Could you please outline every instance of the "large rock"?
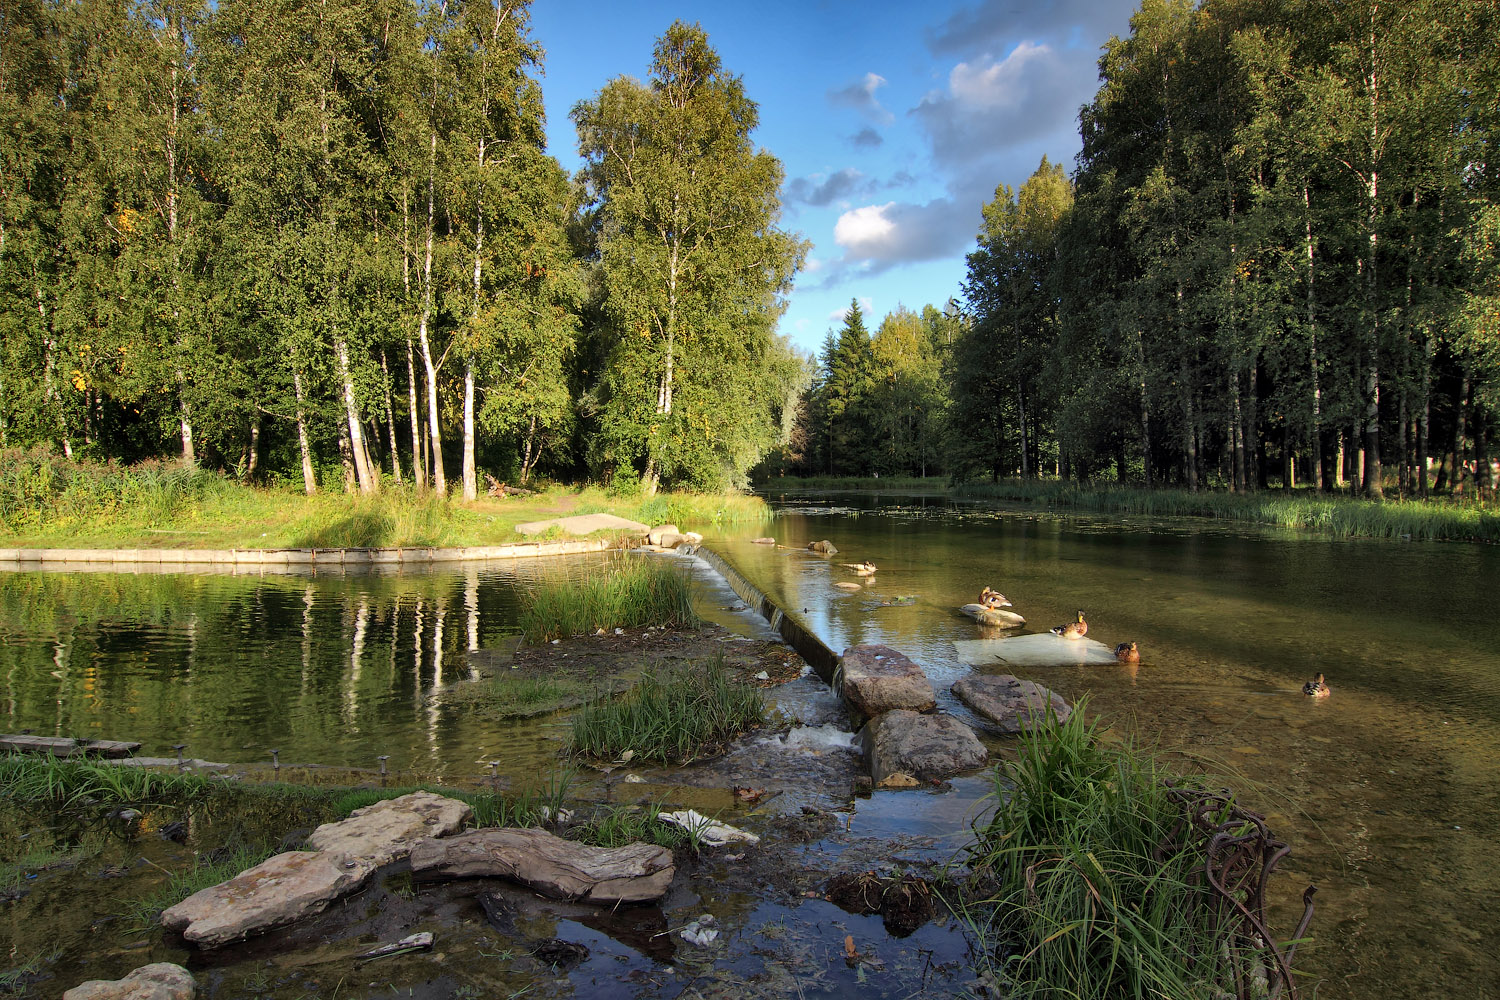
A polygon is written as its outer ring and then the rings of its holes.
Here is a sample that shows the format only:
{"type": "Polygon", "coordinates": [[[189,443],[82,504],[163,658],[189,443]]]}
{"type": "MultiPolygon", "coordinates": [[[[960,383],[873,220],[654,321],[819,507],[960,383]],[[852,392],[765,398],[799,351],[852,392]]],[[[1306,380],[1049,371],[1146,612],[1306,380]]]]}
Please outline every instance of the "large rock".
{"type": "Polygon", "coordinates": [[[927,715],[905,710],[894,710],[874,718],[861,730],[860,738],[875,785],[890,786],[888,779],[900,773],[923,780],[940,780],[984,766],[988,760],[987,750],[969,727],[954,717],[945,715],[927,715]]]}
{"type": "Polygon", "coordinates": [[[1006,638],[954,641],[960,661],[972,666],[1002,664],[1012,668],[1026,669],[1065,666],[1113,665],[1118,662],[1111,647],[1088,638],[1069,639],[1048,632],[1006,638]]]}
{"type": "Polygon", "coordinates": [[[420,839],[442,837],[458,831],[474,815],[469,805],[459,800],[424,791],[418,791],[394,799],[384,800],[353,811],[347,819],[318,827],[306,841],[307,849],[342,854],[363,859],[379,867],[403,858],[410,852],[412,844],[420,839]]]}
{"type": "Polygon", "coordinates": [[[1058,722],[1065,721],[1071,713],[1070,707],[1060,695],[1034,682],[1009,675],[968,675],[951,686],[953,693],[978,714],[995,723],[1001,732],[1013,734],[1045,723],[1049,706],[1058,722]]]}
{"type": "Polygon", "coordinates": [[[488,828],[441,840],[423,840],[412,849],[410,861],[414,877],[454,879],[498,876],[519,883],[547,896],[607,905],[656,900],[665,894],[675,873],[672,855],[666,848],[640,843],[612,849],[591,847],[568,841],[538,829],[488,828]]]}
{"type": "Polygon", "coordinates": [[[874,717],[891,710],[900,709],[925,712],[935,706],[934,690],[921,667],[900,652],[888,646],[871,644],[846,648],[840,662],[841,692],[852,708],[865,717],[874,717]]]}
{"type": "Polygon", "coordinates": [[[676,524],[665,524],[648,529],[647,538],[648,543],[666,548],[675,547],[682,539],[682,533],[676,524]]]}
{"type": "Polygon", "coordinates": [[[817,554],[829,556],[837,554],[838,550],[831,541],[825,540],[821,540],[807,544],[807,549],[817,554]]]}
{"type": "Polygon", "coordinates": [[[527,536],[544,533],[555,526],[565,533],[575,535],[586,535],[598,530],[620,530],[638,534],[642,534],[648,531],[648,525],[606,513],[593,513],[518,524],[515,530],[519,533],[527,536]]]}
{"type": "Polygon", "coordinates": [[[225,882],[203,890],[164,911],[161,916],[163,926],[204,947],[218,947],[321,912],[332,902],[361,888],[378,867],[369,861],[326,852],[289,852],[275,856],[225,882]]]}
{"type": "Polygon", "coordinates": [[[183,967],[169,963],[155,963],[135,970],[122,979],[113,981],[95,980],[85,982],[63,993],[63,1000],[195,1000],[196,984],[191,974],[183,967]]]}

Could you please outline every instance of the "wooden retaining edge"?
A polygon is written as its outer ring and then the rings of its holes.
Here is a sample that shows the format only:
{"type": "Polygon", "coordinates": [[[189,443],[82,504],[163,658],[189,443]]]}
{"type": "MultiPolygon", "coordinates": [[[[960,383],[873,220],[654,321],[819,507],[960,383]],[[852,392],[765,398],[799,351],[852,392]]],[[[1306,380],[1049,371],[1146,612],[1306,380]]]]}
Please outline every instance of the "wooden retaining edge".
{"type": "Polygon", "coordinates": [[[696,551],[729,585],[739,597],[766,619],[781,636],[814,670],[824,682],[833,685],[841,658],[799,621],[788,614],[715,551],[701,546],[696,551]]]}
{"type": "Polygon", "coordinates": [[[358,570],[415,565],[560,556],[600,552],[633,545],[630,539],[579,539],[446,548],[424,547],[383,548],[205,550],[185,549],[0,549],[0,571],[64,568],[93,571],[150,572],[252,571],[278,573],[299,573],[326,567],[358,570]]]}

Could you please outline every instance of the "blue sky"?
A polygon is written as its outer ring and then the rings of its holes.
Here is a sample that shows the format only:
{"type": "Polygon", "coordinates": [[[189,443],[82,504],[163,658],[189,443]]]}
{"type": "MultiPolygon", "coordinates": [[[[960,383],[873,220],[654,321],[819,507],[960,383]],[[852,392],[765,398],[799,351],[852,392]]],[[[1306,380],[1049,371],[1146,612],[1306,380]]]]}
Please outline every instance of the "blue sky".
{"type": "Polygon", "coordinates": [[[807,267],[799,275],[780,329],[801,349],[813,353],[853,298],[859,299],[871,329],[897,304],[917,309],[958,295],[983,206],[1002,182],[1019,188],[1045,155],[1071,170],[1078,150],[1077,111],[1097,90],[1097,56],[1109,35],[1126,33],[1135,0],[985,0],[920,3],[758,0],[754,2],[532,0],[532,34],[546,49],[544,89],[550,150],[570,172],[581,166],[569,110],[618,75],[645,79],[655,39],[676,19],[702,24],[728,72],[743,76],[747,94],[760,105],[760,125],[751,139],[780,159],[785,169],[782,224],[812,243],[807,267]]]}

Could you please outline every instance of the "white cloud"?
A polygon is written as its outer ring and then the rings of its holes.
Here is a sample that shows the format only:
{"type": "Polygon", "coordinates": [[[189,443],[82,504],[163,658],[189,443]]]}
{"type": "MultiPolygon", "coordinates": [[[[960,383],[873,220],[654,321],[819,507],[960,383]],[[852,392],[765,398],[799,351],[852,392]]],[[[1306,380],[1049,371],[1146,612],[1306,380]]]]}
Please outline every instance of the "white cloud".
{"type": "Polygon", "coordinates": [[[876,96],[876,91],[887,83],[885,78],[873,72],[869,72],[860,80],[837,90],[830,90],[826,96],[833,105],[853,108],[868,119],[879,124],[888,125],[894,121],[894,116],[880,104],[876,96]]]}
{"type": "Polygon", "coordinates": [[[896,207],[896,203],[890,202],[881,206],[871,205],[847,211],[840,216],[835,225],[834,236],[836,242],[845,249],[848,255],[859,257],[868,257],[880,255],[896,233],[895,224],[887,217],[887,213],[896,207]]]}
{"type": "Polygon", "coordinates": [[[986,59],[976,63],[959,62],[949,74],[949,90],[955,100],[969,107],[979,109],[1005,108],[1009,110],[1018,109],[1027,97],[1031,96],[1027,71],[1033,63],[1047,63],[1053,60],[1052,50],[1047,46],[1023,41],[1003,61],[997,62],[986,59]]]}

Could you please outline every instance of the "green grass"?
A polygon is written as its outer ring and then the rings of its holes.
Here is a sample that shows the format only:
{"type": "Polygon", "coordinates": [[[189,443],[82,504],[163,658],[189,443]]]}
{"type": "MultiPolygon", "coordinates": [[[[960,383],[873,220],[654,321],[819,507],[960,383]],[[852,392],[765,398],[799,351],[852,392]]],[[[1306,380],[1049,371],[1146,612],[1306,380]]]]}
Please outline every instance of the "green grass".
{"type": "Polygon", "coordinates": [[[1398,540],[1452,540],[1500,542],[1500,507],[1438,500],[1392,500],[1376,501],[1303,492],[1287,494],[1267,491],[1240,494],[1077,484],[1052,481],[1005,481],[998,483],[967,484],[953,490],[956,496],[1048,505],[1061,508],[1162,517],[1193,516],[1245,524],[1265,525],[1315,532],[1339,538],[1368,537],[1398,540]]]}
{"type": "Polygon", "coordinates": [[[604,629],[691,624],[697,620],[691,606],[688,580],[673,566],[662,560],[620,556],[581,580],[556,577],[530,587],[525,595],[519,624],[527,642],[535,644],[604,629]]]}
{"type": "Polygon", "coordinates": [[[628,750],[638,762],[652,761],[677,765],[722,752],[727,743],[742,733],[763,723],[767,709],[760,690],[734,681],[720,659],[702,663],[691,663],[664,670],[648,670],[636,686],[623,696],[586,707],[574,717],[571,744],[572,752],[604,761],[620,759],[628,750]]]}
{"type": "Polygon", "coordinates": [[[152,931],[158,926],[162,912],[202,890],[229,880],[278,853],[278,849],[261,845],[253,846],[240,846],[197,858],[192,868],[170,873],[167,881],[159,890],[144,899],[129,901],[121,914],[129,926],[142,932],[152,931]]]}
{"type": "Polygon", "coordinates": [[[0,758],[0,794],[14,801],[48,804],[64,808],[87,804],[118,805],[178,804],[200,798],[214,782],[199,775],[76,760],[11,754],[0,758]]]}
{"type": "Polygon", "coordinates": [[[644,806],[616,805],[600,810],[568,831],[569,838],[597,847],[616,848],[639,842],[651,843],[672,850],[682,847],[698,853],[702,845],[701,838],[694,832],[675,825],[661,822],[657,817],[664,809],[660,802],[644,806]]]}
{"type": "Polygon", "coordinates": [[[1106,744],[1080,705],[1066,722],[1039,727],[1022,737],[1017,761],[996,767],[993,812],[976,823],[968,857],[973,883],[989,890],[964,910],[983,942],[980,970],[1001,987],[1005,996],[1089,998],[1148,997],[1207,998],[1234,993],[1230,953],[1242,954],[1243,943],[1215,930],[1218,909],[1203,882],[1203,845],[1180,831],[1183,809],[1171,799],[1163,780],[1169,776],[1153,754],[1131,745],[1106,744]]]}

